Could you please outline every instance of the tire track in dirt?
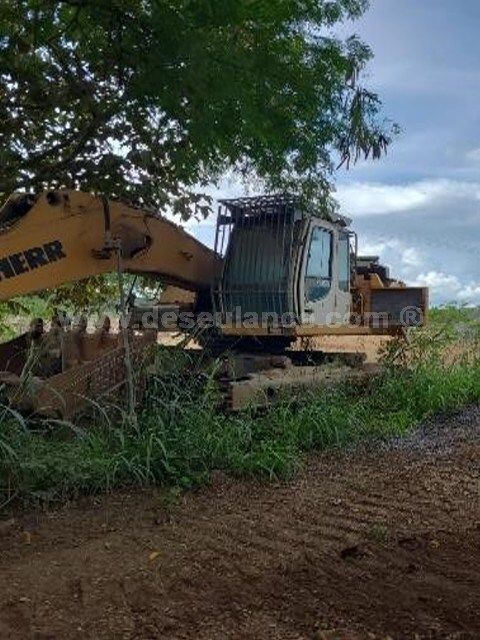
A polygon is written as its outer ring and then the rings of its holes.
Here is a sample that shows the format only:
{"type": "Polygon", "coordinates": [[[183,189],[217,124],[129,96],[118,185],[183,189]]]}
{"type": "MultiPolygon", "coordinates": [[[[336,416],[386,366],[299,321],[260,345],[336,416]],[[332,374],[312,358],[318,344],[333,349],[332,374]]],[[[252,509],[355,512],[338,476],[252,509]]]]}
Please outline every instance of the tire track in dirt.
{"type": "Polygon", "coordinates": [[[480,511],[479,504],[480,409],[474,408],[455,418],[390,445],[309,457],[296,481],[284,484],[236,481],[217,475],[211,488],[184,495],[176,505],[165,510],[161,492],[122,494],[91,500],[57,513],[18,515],[15,523],[0,539],[0,639],[95,638],[224,640],[228,639],[281,640],[444,638],[480,638],[480,511]]]}

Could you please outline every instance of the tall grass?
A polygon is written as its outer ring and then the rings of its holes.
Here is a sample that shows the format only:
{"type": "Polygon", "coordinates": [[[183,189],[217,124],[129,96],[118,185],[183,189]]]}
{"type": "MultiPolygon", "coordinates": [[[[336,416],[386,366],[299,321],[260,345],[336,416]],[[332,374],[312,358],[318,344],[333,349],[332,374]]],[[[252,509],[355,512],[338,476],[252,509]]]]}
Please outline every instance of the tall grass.
{"type": "MultiPolygon", "coordinates": [[[[76,426],[56,423],[35,428],[26,425],[19,416],[5,412],[0,430],[0,505],[15,499],[26,502],[66,500],[84,494],[131,486],[170,485],[190,487],[207,482],[214,469],[238,475],[258,475],[268,478],[289,476],[295,472],[304,452],[329,448],[371,438],[382,438],[406,433],[421,421],[439,413],[450,412],[480,400],[480,331],[477,321],[469,322],[468,340],[458,323],[444,318],[434,318],[429,330],[415,333],[407,346],[392,345],[385,355],[385,373],[366,383],[344,384],[335,388],[288,397],[261,415],[249,410],[233,416],[218,411],[213,375],[197,369],[192,361],[169,367],[169,377],[159,375],[150,383],[146,404],[136,424],[124,422],[121,415],[98,411],[91,423],[76,426]]],[[[158,369],[164,371],[167,364],[163,360],[158,369]]]]}

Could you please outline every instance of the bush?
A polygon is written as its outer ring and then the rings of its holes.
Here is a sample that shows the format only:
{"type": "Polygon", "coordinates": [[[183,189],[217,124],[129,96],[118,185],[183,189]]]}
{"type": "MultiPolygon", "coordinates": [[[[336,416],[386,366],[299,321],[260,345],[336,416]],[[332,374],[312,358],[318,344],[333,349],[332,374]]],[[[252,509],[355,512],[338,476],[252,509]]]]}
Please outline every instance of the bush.
{"type": "Polygon", "coordinates": [[[0,435],[0,504],[15,499],[31,502],[36,500],[61,501],[84,494],[131,486],[172,485],[188,488],[207,482],[213,469],[239,475],[257,475],[267,478],[289,477],[297,469],[303,452],[340,446],[366,439],[382,438],[406,433],[421,421],[439,413],[447,413],[480,400],[480,332],[477,324],[472,323],[467,343],[450,320],[440,332],[437,318],[428,331],[414,332],[407,345],[392,344],[385,354],[385,372],[365,385],[344,384],[329,390],[304,393],[299,396],[287,398],[263,414],[245,411],[237,415],[226,415],[218,410],[213,371],[205,373],[180,356],[181,362],[169,363],[171,373],[168,378],[154,378],[150,384],[145,407],[135,424],[103,411],[97,413],[93,425],[84,427],[55,423],[44,423],[40,430],[28,427],[19,415],[4,410],[0,435]]]}

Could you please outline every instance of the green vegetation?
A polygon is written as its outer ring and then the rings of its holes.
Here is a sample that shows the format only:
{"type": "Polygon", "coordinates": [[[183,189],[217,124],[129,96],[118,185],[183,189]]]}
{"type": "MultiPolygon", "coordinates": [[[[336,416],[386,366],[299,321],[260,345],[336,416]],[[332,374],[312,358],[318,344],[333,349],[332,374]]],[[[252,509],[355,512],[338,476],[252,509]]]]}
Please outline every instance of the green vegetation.
{"type": "MultiPolygon", "coordinates": [[[[327,214],[338,206],[332,196],[335,166],[348,166],[361,158],[379,159],[386,151],[399,128],[383,117],[381,99],[367,85],[365,72],[374,52],[354,34],[355,22],[368,10],[369,0],[39,0],[0,0],[0,202],[16,191],[37,192],[53,189],[80,189],[188,218],[206,216],[212,209],[211,190],[227,176],[266,192],[290,191],[327,214]]],[[[46,293],[58,306],[72,303],[78,307],[111,299],[113,280],[101,277],[46,293]]]]}
{"type": "Polygon", "coordinates": [[[440,413],[447,413],[480,400],[480,322],[474,310],[446,310],[433,313],[430,327],[412,335],[408,346],[392,345],[385,357],[385,373],[365,384],[343,385],[328,391],[304,394],[294,399],[288,398],[262,415],[246,412],[235,416],[223,414],[215,408],[215,390],[210,377],[190,371],[186,380],[183,366],[173,367],[167,383],[164,378],[155,379],[150,386],[147,403],[136,425],[127,424],[117,412],[117,418],[98,412],[94,423],[84,427],[56,423],[27,428],[20,417],[4,410],[0,434],[0,504],[14,499],[27,502],[64,500],[78,495],[131,486],[164,485],[188,488],[207,481],[213,469],[241,475],[259,475],[267,478],[287,477],[296,471],[304,452],[345,445],[363,440],[404,434],[421,421],[440,413]]]}
{"type": "Polygon", "coordinates": [[[322,204],[330,203],[332,169],[340,162],[348,163],[362,156],[377,158],[384,152],[395,130],[381,115],[379,98],[362,84],[362,74],[373,53],[357,36],[340,39],[338,25],[358,18],[368,9],[369,0],[175,0],[62,0],[55,2],[40,0],[0,1],[0,197],[16,190],[40,190],[58,187],[79,188],[175,211],[185,217],[207,211],[210,200],[198,190],[232,170],[240,177],[259,176],[270,190],[293,190],[322,204]]]}

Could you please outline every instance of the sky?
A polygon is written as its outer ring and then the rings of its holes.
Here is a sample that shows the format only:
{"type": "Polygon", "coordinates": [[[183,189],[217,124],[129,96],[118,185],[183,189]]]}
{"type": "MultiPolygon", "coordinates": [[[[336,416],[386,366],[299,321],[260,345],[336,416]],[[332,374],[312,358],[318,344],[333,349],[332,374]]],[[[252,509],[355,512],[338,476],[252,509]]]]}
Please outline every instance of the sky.
{"type": "MultiPolygon", "coordinates": [[[[342,26],[344,35],[356,33],[373,48],[375,57],[368,67],[365,83],[380,95],[387,116],[400,125],[402,132],[391,147],[387,157],[378,162],[361,162],[349,170],[341,169],[336,175],[337,195],[343,213],[353,219],[353,228],[359,235],[361,253],[378,255],[393,268],[394,273],[410,284],[430,286],[433,304],[454,302],[480,305],[480,0],[371,0],[371,8],[360,21],[342,26]]],[[[207,227],[192,230],[199,239],[208,241],[212,234],[207,227]]],[[[239,196],[242,190],[228,185],[222,190],[239,196]]]]}

